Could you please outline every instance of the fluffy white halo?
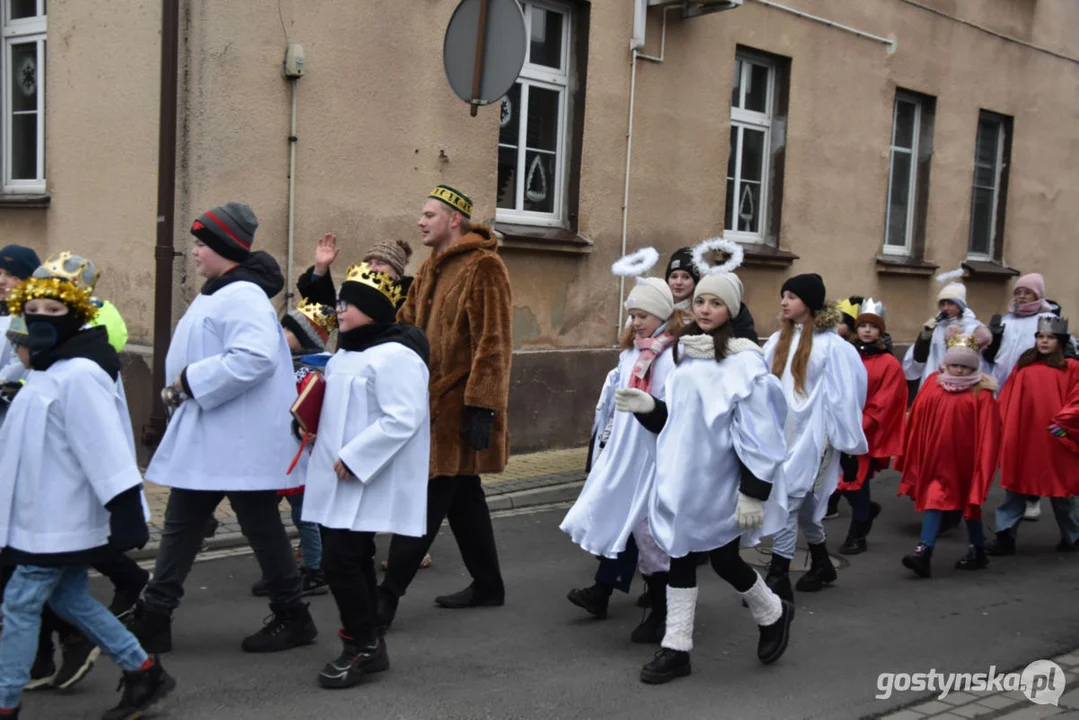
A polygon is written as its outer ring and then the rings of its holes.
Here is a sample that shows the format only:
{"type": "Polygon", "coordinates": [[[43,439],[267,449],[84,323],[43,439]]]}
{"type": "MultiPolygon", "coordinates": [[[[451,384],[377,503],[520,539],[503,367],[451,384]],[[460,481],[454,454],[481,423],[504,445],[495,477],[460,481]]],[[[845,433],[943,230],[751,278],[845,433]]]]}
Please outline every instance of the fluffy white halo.
{"type": "Polygon", "coordinates": [[[618,260],[611,265],[612,273],[617,276],[626,277],[639,276],[649,271],[659,261],[659,253],[655,248],[647,247],[639,250],[618,260]]]}
{"type": "Polygon", "coordinates": [[[709,274],[718,273],[731,273],[741,266],[744,258],[744,250],[737,242],[720,237],[715,237],[699,243],[693,250],[693,263],[701,273],[709,274]],[[727,261],[720,265],[713,266],[706,262],[705,257],[706,253],[720,251],[728,255],[727,261]]]}
{"type": "Polygon", "coordinates": [[[944,284],[954,280],[962,278],[964,274],[964,270],[961,268],[952,271],[939,274],[935,277],[938,283],[944,284]]]}

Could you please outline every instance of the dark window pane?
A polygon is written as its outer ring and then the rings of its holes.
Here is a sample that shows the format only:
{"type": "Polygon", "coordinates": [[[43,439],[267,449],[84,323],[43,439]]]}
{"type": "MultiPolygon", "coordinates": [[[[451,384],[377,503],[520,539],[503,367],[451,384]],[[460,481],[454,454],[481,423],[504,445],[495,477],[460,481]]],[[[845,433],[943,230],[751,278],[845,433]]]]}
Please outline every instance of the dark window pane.
{"type": "Polygon", "coordinates": [[[12,163],[11,167],[12,179],[21,180],[30,180],[37,179],[39,175],[37,165],[37,113],[28,113],[11,116],[12,137],[12,163]]]}
{"type": "Polygon", "coordinates": [[[743,68],[743,61],[736,59],[732,92],[731,103],[731,107],[740,107],[741,97],[741,79],[743,68]]]}
{"type": "Polygon", "coordinates": [[[37,51],[37,42],[13,45],[11,50],[12,64],[12,108],[15,112],[24,111],[36,111],[38,104],[37,94],[39,73],[37,51]]]}
{"type": "Polygon", "coordinates": [[[533,86],[528,89],[528,123],[526,131],[526,147],[533,149],[539,149],[553,151],[557,151],[559,111],[559,92],[533,86]]]}
{"type": "Polygon", "coordinates": [[[982,188],[975,188],[973,192],[971,216],[971,226],[970,251],[987,255],[991,253],[991,239],[993,220],[993,191],[982,188]]]}
{"type": "Polygon", "coordinates": [[[993,120],[981,119],[978,126],[975,160],[976,164],[995,166],[997,159],[999,124],[993,120]]]}
{"type": "Polygon", "coordinates": [[[540,153],[529,151],[526,154],[524,196],[524,210],[536,212],[553,212],[556,187],[556,177],[555,173],[556,157],[552,154],[540,153]]]}
{"type": "Polygon", "coordinates": [[[563,28],[563,14],[532,6],[531,14],[530,63],[558,69],[562,68],[563,28]]]}
{"type": "Polygon", "coordinates": [[[739,130],[738,126],[731,125],[730,130],[730,141],[728,162],[727,175],[728,179],[732,181],[735,176],[735,172],[738,150],[739,130]]]}
{"type": "Polygon", "coordinates": [[[916,107],[914,103],[903,101],[896,101],[895,124],[895,136],[893,141],[895,146],[909,149],[913,148],[913,142],[915,127],[916,107]]]}
{"type": "Polygon", "coordinates": [[[18,19],[34,17],[37,15],[36,0],[10,0],[11,14],[11,19],[18,19]]]}
{"type": "Polygon", "coordinates": [[[734,178],[728,178],[727,183],[725,205],[724,230],[733,230],[734,215],[733,208],[734,203],[735,183],[734,178]]]}
{"type": "Polygon", "coordinates": [[[761,187],[760,183],[748,182],[743,180],[740,184],[739,189],[738,212],[738,231],[759,233],[761,187]]]}
{"type": "Polygon", "coordinates": [[[515,209],[516,198],[517,158],[517,150],[510,148],[499,148],[498,155],[498,172],[497,207],[503,209],[515,209]]]}
{"type": "Polygon", "coordinates": [[[907,224],[910,199],[910,191],[911,157],[910,153],[892,152],[890,190],[886,244],[892,246],[902,247],[906,245],[907,224]]]}
{"type": "Polygon", "coordinates": [[[763,179],[765,132],[747,129],[743,129],[741,167],[741,180],[760,181],[763,179]]]}
{"type": "Polygon", "coordinates": [[[980,164],[975,166],[975,171],[974,182],[975,186],[993,189],[996,184],[996,175],[994,166],[985,166],[980,164]]]}
{"type": "Polygon", "coordinates": [[[769,68],[762,65],[750,64],[749,84],[746,90],[745,109],[765,113],[767,109],[769,68]]]}
{"type": "Polygon", "coordinates": [[[501,101],[501,121],[499,137],[499,143],[517,146],[519,138],[519,119],[521,105],[520,101],[521,87],[519,83],[514,85],[501,101]]]}

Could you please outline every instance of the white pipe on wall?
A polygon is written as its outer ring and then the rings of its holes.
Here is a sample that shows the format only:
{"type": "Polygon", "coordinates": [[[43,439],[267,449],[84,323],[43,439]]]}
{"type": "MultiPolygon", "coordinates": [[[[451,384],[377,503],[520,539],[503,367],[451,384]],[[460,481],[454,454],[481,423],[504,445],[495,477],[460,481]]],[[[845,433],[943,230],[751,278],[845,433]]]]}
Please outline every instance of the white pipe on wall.
{"type": "Polygon", "coordinates": [[[875,35],[817,16],[767,0],[753,0],[758,3],[775,9],[793,14],[799,17],[820,23],[868,39],[888,45],[888,54],[894,53],[896,48],[896,39],[892,37],[883,37],[875,35]]]}

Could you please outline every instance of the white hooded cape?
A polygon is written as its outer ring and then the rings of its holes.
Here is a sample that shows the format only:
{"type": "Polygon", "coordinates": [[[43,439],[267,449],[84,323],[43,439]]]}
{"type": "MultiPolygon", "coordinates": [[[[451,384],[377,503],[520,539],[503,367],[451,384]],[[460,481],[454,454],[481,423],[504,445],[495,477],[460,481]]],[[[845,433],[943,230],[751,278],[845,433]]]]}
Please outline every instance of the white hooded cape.
{"type": "MultiPolygon", "coordinates": [[[[943,360],[946,350],[945,337],[948,327],[957,323],[961,326],[964,334],[970,334],[982,323],[978,320],[972,310],[966,307],[958,318],[940,321],[934,330],[927,362],[921,363],[915,361],[913,355],[914,344],[909,347],[902,362],[903,370],[908,381],[919,381],[924,383],[925,379],[938,370],[943,360]]],[[[988,364],[983,361],[984,371],[989,372],[988,364]]]]}

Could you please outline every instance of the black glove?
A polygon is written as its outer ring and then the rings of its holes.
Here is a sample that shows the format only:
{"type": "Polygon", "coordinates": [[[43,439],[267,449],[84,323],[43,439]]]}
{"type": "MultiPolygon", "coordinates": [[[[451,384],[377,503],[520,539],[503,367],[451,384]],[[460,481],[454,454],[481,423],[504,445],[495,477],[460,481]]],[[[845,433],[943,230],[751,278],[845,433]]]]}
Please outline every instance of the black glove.
{"type": "Polygon", "coordinates": [[[10,404],[14,399],[18,392],[22,388],[23,384],[18,382],[6,382],[1,384],[0,385],[0,399],[10,404]]]}
{"type": "Polygon", "coordinates": [[[117,550],[124,551],[143,548],[149,541],[150,535],[143,511],[140,492],[141,494],[141,485],[129,489],[116,496],[105,505],[110,514],[110,529],[109,544],[117,550]]]}
{"type": "Polygon", "coordinates": [[[1003,334],[1005,326],[1002,322],[1002,315],[998,313],[992,316],[988,329],[994,335],[1003,334]]]}
{"type": "Polygon", "coordinates": [[[468,415],[466,433],[470,446],[477,451],[487,450],[490,446],[492,430],[495,415],[495,411],[484,408],[466,407],[468,415]]]}
{"type": "Polygon", "coordinates": [[[845,453],[841,453],[840,460],[840,464],[843,474],[843,480],[846,482],[856,482],[859,464],[856,456],[849,455],[845,453]]]}

